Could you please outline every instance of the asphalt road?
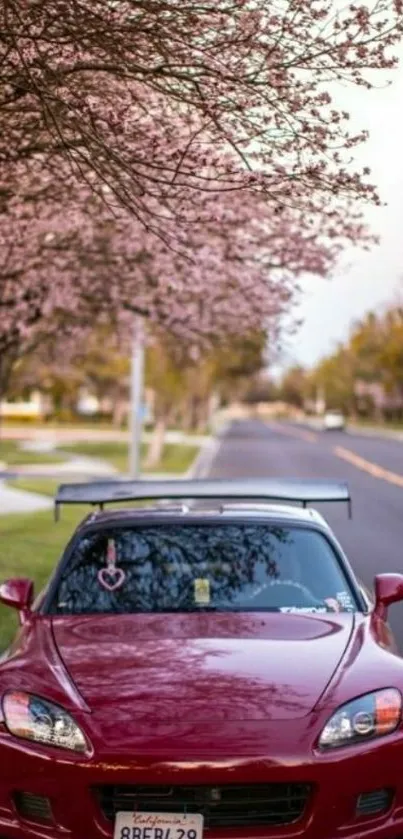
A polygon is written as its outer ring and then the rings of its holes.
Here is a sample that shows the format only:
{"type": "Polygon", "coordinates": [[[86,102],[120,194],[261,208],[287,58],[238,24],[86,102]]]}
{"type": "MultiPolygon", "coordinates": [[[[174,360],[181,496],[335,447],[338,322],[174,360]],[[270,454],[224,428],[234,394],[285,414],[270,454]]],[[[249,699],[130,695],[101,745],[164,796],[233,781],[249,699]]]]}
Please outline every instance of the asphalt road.
{"type": "MultiPolygon", "coordinates": [[[[316,505],[329,522],[346,552],[355,571],[365,585],[372,588],[374,574],[386,571],[403,572],[403,443],[375,438],[365,438],[340,432],[322,433],[283,423],[265,424],[259,421],[243,421],[232,424],[224,436],[209,473],[211,477],[285,477],[335,479],[348,481],[353,501],[353,518],[349,521],[345,505],[316,505]]],[[[390,608],[390,623],[403,655],[403,604],[396,604],[390,608]]]]}

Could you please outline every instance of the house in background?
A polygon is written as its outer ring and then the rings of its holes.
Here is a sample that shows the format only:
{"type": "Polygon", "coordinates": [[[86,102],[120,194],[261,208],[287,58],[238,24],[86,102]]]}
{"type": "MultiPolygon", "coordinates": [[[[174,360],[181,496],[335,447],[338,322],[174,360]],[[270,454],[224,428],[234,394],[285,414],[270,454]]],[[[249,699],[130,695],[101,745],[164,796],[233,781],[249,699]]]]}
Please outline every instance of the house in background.
{"type": "Polygon", "coordinates": [[[45,419],[51,411],[51,404],[49,398],[36,389],[31,394],[29,400],[22,401],[17,401],[5,400],[0,402],[0,418],[4,420],[20,420],[41,421],[45,419]]]}

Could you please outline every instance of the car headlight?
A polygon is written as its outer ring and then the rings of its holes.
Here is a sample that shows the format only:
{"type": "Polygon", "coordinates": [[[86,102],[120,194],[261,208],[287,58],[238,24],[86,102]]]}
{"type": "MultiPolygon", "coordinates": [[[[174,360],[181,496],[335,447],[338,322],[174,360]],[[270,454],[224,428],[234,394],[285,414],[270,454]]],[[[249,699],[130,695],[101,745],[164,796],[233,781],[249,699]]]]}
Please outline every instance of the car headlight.
{"type": "Polygon", "coordinates": [[[319,740],[319,748],[324,749],[364,742],[393,732],[400,723],[402,711],[402,698],[399,690],[393,688],[389,688],[370,693],[356,699],[340,707],[329,720],[322,731],[319,740]]]}
{"type": "Polygon", "coordinates": [[[46,700],[33,695],[17,691],[10,691],[3,697],[3,709],[4,719],[7,729],[12,735],[42,744],[82,753],[89,751],[89,745],[83,733],[70,715],[62,708],[46,700]]]}

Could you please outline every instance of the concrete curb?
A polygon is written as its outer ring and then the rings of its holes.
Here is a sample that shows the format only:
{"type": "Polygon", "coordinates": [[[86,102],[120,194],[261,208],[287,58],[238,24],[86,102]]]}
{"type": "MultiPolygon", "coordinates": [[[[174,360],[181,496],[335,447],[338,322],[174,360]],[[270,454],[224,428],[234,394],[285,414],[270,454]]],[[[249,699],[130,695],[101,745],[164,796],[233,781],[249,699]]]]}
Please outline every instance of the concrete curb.
{"type": "Polygon", "coordinates": [[[223,423],[217,431],[216,435],[208,439],[201,449],[193,464],[187,472],[185,476],[188,479],[202,479],[206,477],[211,468],[221,446],[222,440],[228,428],[229,423],[223,423]]]}
{"type": "Polygon", "coordinates": [[[399,442],[403,442],[403,432],[395,430],[391,430],[374,427],[364,427],[348,424],[346,430],[347,434],[354,434],[360,436],[371,437],[375,437],[392,440],[399,442]]]}

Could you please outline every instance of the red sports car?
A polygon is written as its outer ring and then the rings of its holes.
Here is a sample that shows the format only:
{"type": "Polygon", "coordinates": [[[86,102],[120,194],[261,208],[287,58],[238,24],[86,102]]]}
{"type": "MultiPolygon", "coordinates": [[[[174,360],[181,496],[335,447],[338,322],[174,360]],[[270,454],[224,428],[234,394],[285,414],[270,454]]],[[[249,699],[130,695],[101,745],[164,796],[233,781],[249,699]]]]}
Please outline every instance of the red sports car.
{"type": "Polygon", "coordinates": [[[385,573],[375,579],[375,603],[370,602],[358,583],[341,548],[322,516],[307,505],[319,501],[350,501],[346,485],[301,481],[113,482],[60,487],[55,503],[92,503],[165,500],[163,504],[91,513],[75,532],[44,591],[34,601],[31,581],[11,579],[0,587],[1,601],[19,610],[21,626],[13,644],[0,661],[0,839],[140,839],[292,839],[398,839],[403,836],[403,730],[402,715],[403,665],[386,622],[388,605],[403,598],[403,576],[385,573]],[[172,505],[167,500],[192,498],[199,503],[172,505]],[[302,502],[305,509],[283,503],[302,502]]]}

